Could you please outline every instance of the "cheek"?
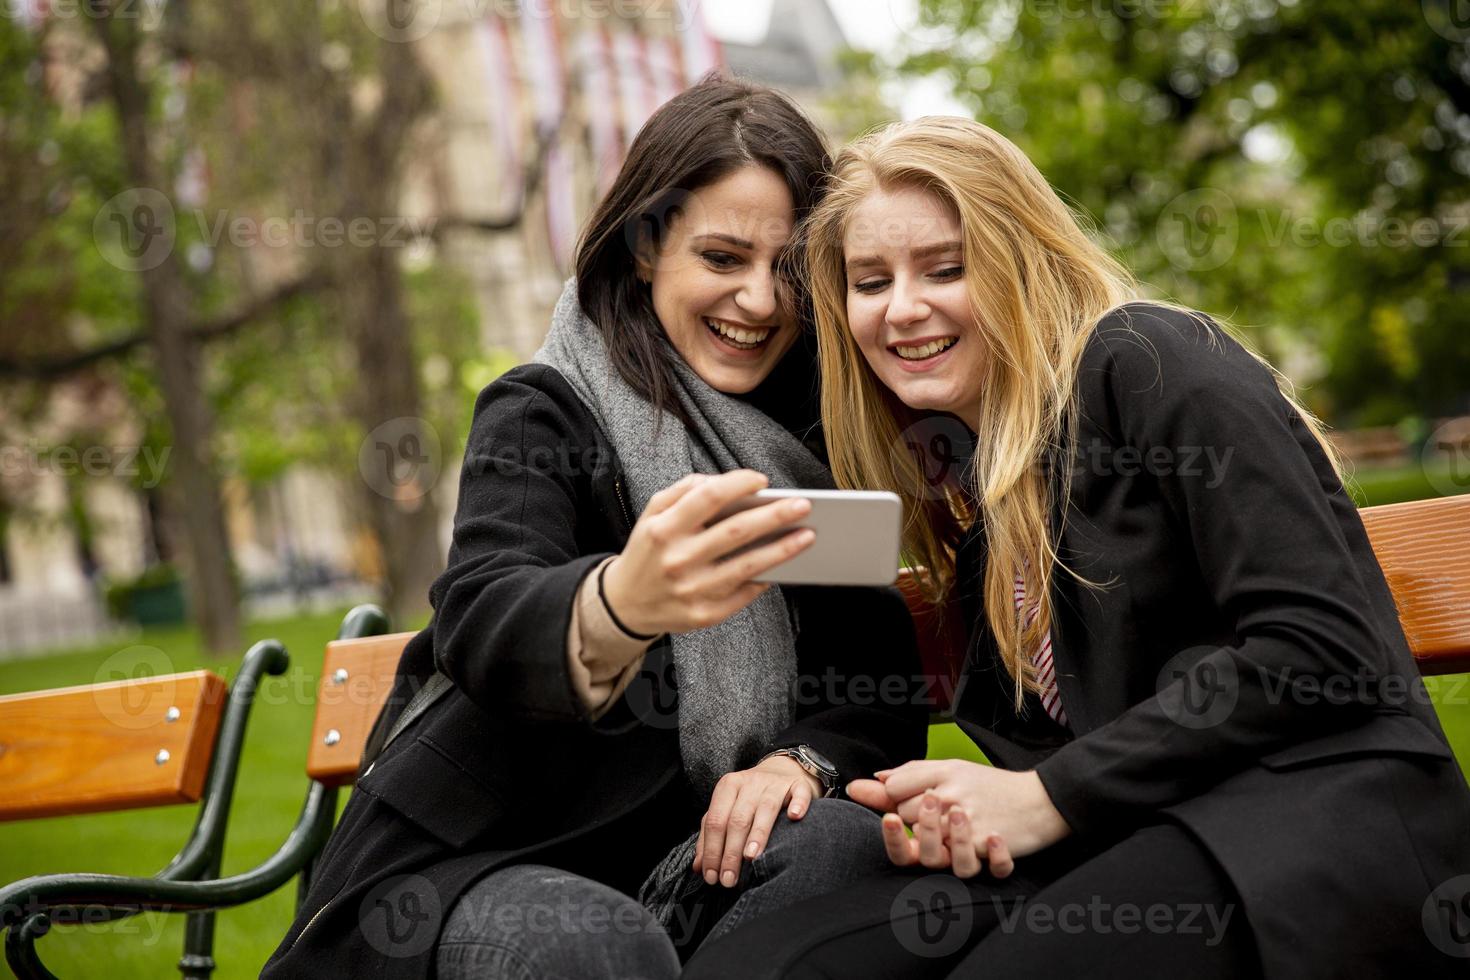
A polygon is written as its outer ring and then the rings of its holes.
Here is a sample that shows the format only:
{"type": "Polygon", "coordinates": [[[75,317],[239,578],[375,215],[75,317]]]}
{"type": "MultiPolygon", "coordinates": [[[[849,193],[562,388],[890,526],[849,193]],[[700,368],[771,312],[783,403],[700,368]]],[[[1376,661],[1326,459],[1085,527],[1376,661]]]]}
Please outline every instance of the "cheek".
{"type": "Polygon", "coordinates": [[[881,322],[881,312],[873,302],[858,297],[849,301],[847,307],[848,328],[859,347],[866,351],[870,350],[877,341],[878,326],[881,322]]]}

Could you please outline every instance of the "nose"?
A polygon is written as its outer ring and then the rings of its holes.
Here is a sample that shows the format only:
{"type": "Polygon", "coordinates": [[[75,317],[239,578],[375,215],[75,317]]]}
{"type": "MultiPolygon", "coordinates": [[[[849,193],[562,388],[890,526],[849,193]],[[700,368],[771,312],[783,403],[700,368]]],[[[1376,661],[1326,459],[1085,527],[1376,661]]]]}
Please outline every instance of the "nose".
{"type": "Polygon", "coordinates": [[[773,269],[753,266],[749,274],[745,276],[735,297],[737,305],[753,324],[769,323],[775,316],[778,304],[776,275],[773,269]]]}
{"type": "Polygon", "coordinates": [[[904,277],[895,277],[885,318],[890,325],[899,328],[921,322],[929,316],[930,309],[913,282],[904,277]]]}

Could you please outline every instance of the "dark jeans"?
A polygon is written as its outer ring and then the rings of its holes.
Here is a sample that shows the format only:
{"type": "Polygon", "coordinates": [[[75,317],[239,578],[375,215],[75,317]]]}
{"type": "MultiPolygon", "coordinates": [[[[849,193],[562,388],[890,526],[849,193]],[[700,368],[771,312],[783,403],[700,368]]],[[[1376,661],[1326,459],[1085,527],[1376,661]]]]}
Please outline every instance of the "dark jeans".
{"type": "Polygon", "coordinates": [[[1224,872],[1190,833],[1174,824],[1146,827],[1099,852],[1086,852],[1074,841],[1018,862],[1015,874],[1000,881],[985,875],[966,880],[922,869],[895,869],[822,898],[801,902],[701,947],[682,975],[688,980],[783,978],[848,980],[942,978],[998,980],[1041,977],[1131,978],[1230,978],[1260,976],[1261,969],[1240,899],[1224,872]]]}
{"type": "Polygon", "coordinates": [[[706,885],[677,916],[671,937],[634,898],[588,878],[540,865],[517,865],[491,873],[466,892],[452,908],[439,938],[436,960],[439,980],[495,977],[510,980],[594,980],[600,978],[663,980],[681,974],[678,947],[718,940],[742,924],[875,874],[887,866],[878,816],[853,802],[815,799],[802,821],[779,817],[765,850],[754,860],[743,862],[742,878],[734,889],[706,885]]]}

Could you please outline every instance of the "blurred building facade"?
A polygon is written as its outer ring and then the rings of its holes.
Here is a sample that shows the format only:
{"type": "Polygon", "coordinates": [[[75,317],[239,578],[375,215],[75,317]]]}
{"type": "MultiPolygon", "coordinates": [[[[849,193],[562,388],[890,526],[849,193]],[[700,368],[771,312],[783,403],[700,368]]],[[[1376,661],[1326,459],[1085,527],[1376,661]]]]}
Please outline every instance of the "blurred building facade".
{"type": "MultiPolygon", "coordinates": [[[[758,43],[722,43],[707,33],[697,4],[650,4],[640,17],[613,16],[604,2],[546,4],[555,18],[499,16],[496,5],[445,5],[432,30],[414,42],[439,91],[439,105],[406,174],[402,214],[412,220],[448,222],[437,247],[473,286],[483,346],[527,360],[539,345],[567,275],[578,231],[643,121],[663,102],[710,69],[718,68],[781,87],[831,131],[823,100],[841,81],[838,56],[847,44],[826,0],[775,0],[766,37],[758,43]],[[517,217],[505,231],[481,227],[517,217]]],[[[34,444],[0,462],[9,498],[25,502],[22,511],[0,517],[0,654],[88,640],[112,628],[98,598],[99,581],[131,577],[168,555],[167,531],[160,519],[156,488],[144,490],[146,459],[102,477],[58,459],[47,432],[73,431],[66,423],[81,412],[114,454],[138,444],[122,394],[78,384],[57,385],[34,433],[34,444]]],[[[255,613],[331,580],[372,581],[378,573],[375,546],[353,504],[356,474],[332,474],[297,465],[267,485],[225,484],[230,538],[243,583],[259,596],[255,613]]],[[[434,490],[444,515],[440,544],[447,549],[458,481],[457,464],[449,461],[434,490]]],[[[176,191],[182,195],[200,194],[197,174],[184,174],[176,191]]]]}

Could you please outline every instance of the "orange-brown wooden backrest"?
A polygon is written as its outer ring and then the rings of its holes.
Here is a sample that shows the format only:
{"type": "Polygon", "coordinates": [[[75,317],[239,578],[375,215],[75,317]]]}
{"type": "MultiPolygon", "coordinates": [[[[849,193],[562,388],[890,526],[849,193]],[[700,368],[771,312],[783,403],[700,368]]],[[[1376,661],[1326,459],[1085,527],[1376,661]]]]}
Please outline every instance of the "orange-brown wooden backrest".
{"type": "Polygon", "coordinates": [[[1470,671],[1470,494],[1451,497],[1365,508],[1360,512],[1376,555],[1393,594],[1408,643],[1422,674],[1430,675],[1470,671]]]}
{"type": "Polygon", "coordinates": [[[309,777],[329,786],[347,785],[354,780],[365,743],[373,724],[390,694],[402,650],[415,633],[404,633],[333,641],[327,644],[317,695],[317,705],[307,763],[309,777]]]}
{"type": "Polygon", "coordinates": [[[212,672],[201,670],[180,674],[0,696],[0,821],[198,801],[204,786],[227,693],[226,681],[212,672]]]}

